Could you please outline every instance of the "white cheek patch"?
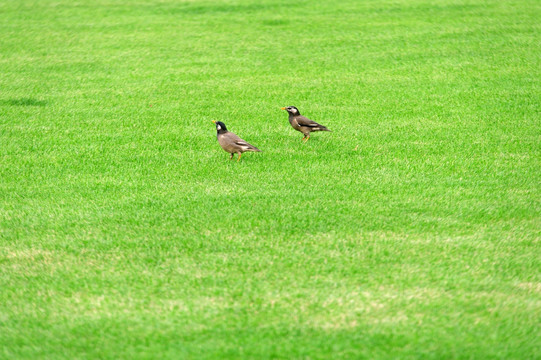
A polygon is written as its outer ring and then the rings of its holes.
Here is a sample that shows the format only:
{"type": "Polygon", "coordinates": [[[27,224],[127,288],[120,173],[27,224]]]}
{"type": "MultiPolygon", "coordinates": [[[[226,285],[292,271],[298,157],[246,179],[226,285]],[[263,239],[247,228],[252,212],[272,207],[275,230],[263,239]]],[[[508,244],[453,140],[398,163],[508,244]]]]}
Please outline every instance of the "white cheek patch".
{"type": "Polygon", "coordinates": [[[298,113],[298,111],[297,110],[293,108],[292,110],[291,108],[292,113],[298,113]]]}
{"type": "Polygon", "coordinates": [[[219,125],[216,126],[217,130],[221,130],[221,126],[219,125]]]}

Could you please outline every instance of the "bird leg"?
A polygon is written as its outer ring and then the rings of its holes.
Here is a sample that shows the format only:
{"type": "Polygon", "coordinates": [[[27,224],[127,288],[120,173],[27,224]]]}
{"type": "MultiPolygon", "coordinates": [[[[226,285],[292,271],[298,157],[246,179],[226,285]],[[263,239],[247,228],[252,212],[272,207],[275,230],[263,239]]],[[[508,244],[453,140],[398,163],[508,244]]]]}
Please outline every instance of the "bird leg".
{"type": "Polygon", "coordinates": [[[302,143],[306,138],[306,135],[304,135],[304,136],[301,140],[302,143]]]}
{"type": "Polygon", "coordinates": [[[239,161],[242,155],[242,153],[239,153],[239,155],[237,159],[237,163],[239,161]]]}
{"type": "Polygon", "coordinates": [[[230,160],[232,160],[234,155],[234,153],[231,153],[230,158],[230,160]]]}
{"type": "Polygon", "coordinates": [[[304,137],[306,138],[303,138],[303,139],[305,143],[309,140],[310,136],[309,134],[304,137]]]}

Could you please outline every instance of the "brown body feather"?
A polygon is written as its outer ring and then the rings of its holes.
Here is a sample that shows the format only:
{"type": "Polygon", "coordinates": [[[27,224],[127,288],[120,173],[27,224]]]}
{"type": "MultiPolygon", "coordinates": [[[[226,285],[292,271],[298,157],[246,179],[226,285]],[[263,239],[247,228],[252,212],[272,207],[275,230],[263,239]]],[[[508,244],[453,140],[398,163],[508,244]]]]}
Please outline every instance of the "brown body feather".
{"type": "Polygon", "coordinates": [[[320,131],[331,131],[327,127],[305,117],[301,115],[294,116],[290,114],[289,117],[289,121],[292,127],[296,130],[302,133],[307,137],[311,132],[320,131]]]}
{"type": "Polygon", "coordinates": [[[236,153],[240,155],[241,153],[249,151],[256,152],[260,152],[261,150],[243,140],[235,134],[231,132],[227,131],[228,132],[222,133],[217,135],[218,142],[224,150],[232,154],[236,153]]]}

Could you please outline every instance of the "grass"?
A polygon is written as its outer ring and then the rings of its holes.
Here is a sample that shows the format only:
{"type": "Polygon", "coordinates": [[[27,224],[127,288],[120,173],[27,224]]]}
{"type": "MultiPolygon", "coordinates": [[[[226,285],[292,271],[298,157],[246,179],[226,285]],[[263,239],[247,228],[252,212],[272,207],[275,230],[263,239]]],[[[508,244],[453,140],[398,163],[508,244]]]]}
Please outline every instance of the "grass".
{"type": "Polygon", "coordinates": [[[0,358],[135,359],[221,358],[530,359],[541,358],[541,215],[541,84],[540,5],[538,1],[428,0],[390,1],[124,1],[6,1],[0,2],[0,89],[0,358]],[[231,162],[217,143],[212,119],[224,121],[228,128],[264,152],[245,154],[240,163],[231,162]],[[295,104],[303,114],[329,127],[333,133],[317,133],[304,145],[279,107],[295,104]]]}

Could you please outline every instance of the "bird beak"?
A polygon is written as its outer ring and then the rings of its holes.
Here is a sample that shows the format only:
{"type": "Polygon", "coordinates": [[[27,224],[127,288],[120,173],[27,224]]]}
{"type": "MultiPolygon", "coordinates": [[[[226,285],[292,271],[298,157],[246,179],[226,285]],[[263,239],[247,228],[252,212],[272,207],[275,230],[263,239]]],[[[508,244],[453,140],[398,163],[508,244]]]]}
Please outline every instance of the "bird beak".
{"type": "Polygon", "coordinates": [[[211,121],[214,123],[216,123],[216,121],[214,120],[211,121]]]}
{"type": "Polygon", "coordinates": [[[281,110],[286,110],[286,108],[284,107],[282,107],[281,110]]]}

